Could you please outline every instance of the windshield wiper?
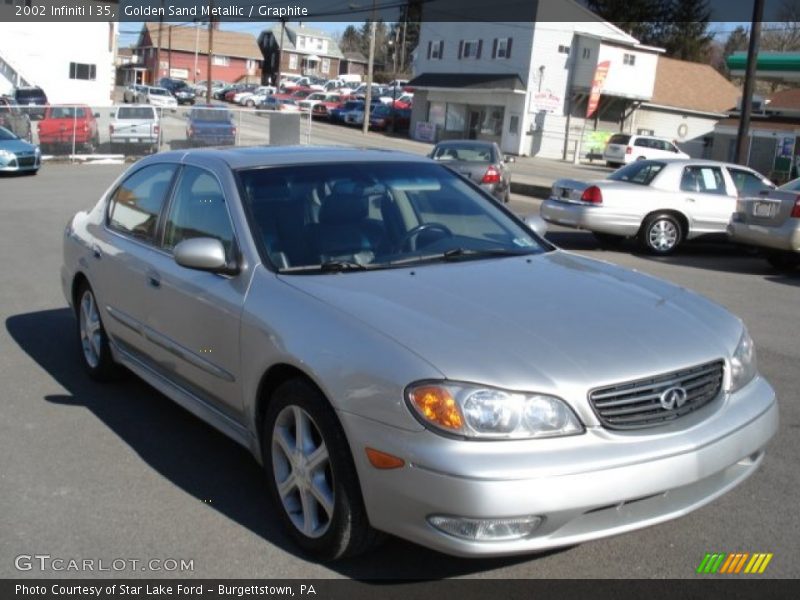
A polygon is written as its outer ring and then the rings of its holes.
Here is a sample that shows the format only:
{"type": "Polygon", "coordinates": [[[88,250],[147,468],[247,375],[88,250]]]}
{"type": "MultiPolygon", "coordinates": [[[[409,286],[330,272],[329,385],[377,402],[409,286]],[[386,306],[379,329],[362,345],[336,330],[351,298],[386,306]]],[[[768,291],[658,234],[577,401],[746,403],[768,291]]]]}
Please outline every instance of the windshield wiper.
{"type": "Polygon", "coordinates": [[[352,261],[336,260],[330,260],[319,264],[319,270],[324,273],[334,273],[350,271],[363,271],[369,268],[365,265],[352,261]]]}
{"type": "Polygon", "coordinates": [[[446,260],[455,260],[464,257],[472,258],[473,257],[481,258],[486,257],[500,257],[521,256],[536,253],[530,250],[520,250],[508,248],[478,249],[468,249],[459,247],[445,251],[439,256],[431,258],[440,258],[446,260]]]}

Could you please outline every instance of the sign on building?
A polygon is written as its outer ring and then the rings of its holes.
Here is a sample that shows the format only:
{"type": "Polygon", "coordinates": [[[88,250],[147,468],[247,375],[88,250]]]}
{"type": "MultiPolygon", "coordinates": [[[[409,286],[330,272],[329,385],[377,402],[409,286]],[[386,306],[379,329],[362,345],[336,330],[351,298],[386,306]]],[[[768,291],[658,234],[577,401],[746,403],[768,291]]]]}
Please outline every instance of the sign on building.
{"type": "Polygon", "coordinates": [[[606,60],[598,63],[594,76],[588,103],[586,117],[587,119],[593,116],[598,107],[602,90],[607,76],[610,65],[610,61],[606,60]]]}

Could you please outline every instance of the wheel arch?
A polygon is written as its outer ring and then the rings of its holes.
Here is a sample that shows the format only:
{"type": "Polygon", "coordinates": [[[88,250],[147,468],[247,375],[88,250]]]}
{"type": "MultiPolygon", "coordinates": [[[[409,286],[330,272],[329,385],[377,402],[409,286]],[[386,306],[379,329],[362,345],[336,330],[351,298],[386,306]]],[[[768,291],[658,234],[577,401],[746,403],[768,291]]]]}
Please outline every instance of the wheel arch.
{"type": "Polygon", "coordinates": [[[73,310],[77,310],[79,303],[78,293],[81,287],[84,283],[88,286],[91,287],[88,277],[81,271],[77,271],[73,277],[70,293],[70,297],[72,301],[73,310]]]}
{"type": "Polygon", "coordinates": [[[677,219],[683,229],[683,235],[685,240],[688,236],[690,227],[689,218],[681,211],[674,209],[659,209],[650,212],[644,216],[641,222],[639,230],[636,235],[641,235],[645,227],[649,220],[658,215],[671,215],[677,219]]]}

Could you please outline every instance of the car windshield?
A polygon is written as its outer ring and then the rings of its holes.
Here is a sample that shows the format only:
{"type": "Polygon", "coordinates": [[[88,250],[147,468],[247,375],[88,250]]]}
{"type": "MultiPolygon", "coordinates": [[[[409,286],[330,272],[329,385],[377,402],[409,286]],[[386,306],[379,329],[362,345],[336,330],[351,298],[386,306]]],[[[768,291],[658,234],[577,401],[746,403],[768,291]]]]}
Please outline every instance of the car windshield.
{"type": "Polygon", "coordinates": [[[666,163],[652,161],[640,160],[619,169],[608,176],[609,180],[628,182],[647,186],[650,185],[657,175],[661,172],[666,163]]]}
{"type": "Polygon", "coordinates": [[[52,107],[49,114],[49,118],[54,119],[77,118],[83,118],[86,116],[85,109],[81,107],[76,108],[74,107],[52,107]]]}
{"type": "Polygon", "coordinates": [[[169,95],[169,93],[166,89],[156,88],[151,88],[149,93],[152,95],[169,95]]]}
{"type": "Polygon", "coordinates": [[[491,146],[486,144],[445,144],[434,149],[433,156],[434,160],[448,161],[446,160],[458,161],[481,162],[489,163],[494,161],[493,151],[491,146]]]}
{"type": "Polygon", "coordinates": [[[213,122],[225,121],[226,122],[230,121],[232,117],[229,111],[222,109],[212,109],[196,109],[191,112],[190,115],[191,120],[213,122]]]}
{"type": "Polygon", "coordinates": [[[0,126],[0,141],[8,141],[15,140],[18,138],[12,132],[0,126]]]}
{"type": "Polygon", "coordinates": [[[239,171],[239,178],[255,239],[261,243],[263,255],[281,272],[298,273],[363,270],[437,262],[535,254],[550,250],[549,246],[489,198],[451,170],[436,164],[397,162],[337,163],[239,171]]]}
{"type": "Polygon", "coordinates": [[[154,110],[149,107],[119,107],[116,117],[118,119],[154,119],[154,110]]]}
{"type": "Polygon", "coordinates": [[[23,100],[36,99],[40,99],[44,97],[44,93],[39,89],[18,89],[16,92],[17,99],[23,100]]]}
{"type": "Polygon", "coordinates": [[[788,182],[782,185],[777,189],[787,191],[800,191],[800,178],[788,182]]]}
{"type": "Polygon", "coordinates": [[[623,145],[627,145],[630,140],[630,135],[622,134],[615,134],[610,137],[607,144],[623,145]]]}

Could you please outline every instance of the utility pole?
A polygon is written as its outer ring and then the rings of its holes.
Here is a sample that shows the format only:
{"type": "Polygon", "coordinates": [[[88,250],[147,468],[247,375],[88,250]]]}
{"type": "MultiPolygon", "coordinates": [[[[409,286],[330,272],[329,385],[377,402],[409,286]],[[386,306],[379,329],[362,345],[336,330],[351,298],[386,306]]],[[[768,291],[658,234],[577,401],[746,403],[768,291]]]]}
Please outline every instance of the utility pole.
{"type": "Polygon", "coordinates": [[[285,19],[281,18],[281,29],[280,40],[278,50],[278,56],[277,65],[276,78],[273,84],[276,90],[279,91],[281,78],[281,73],[282,69],[281,67],[282,63],[283,51],[282,53],[285,31],[285,19]]]}
{"type": "Polygon", "coordinates": [[[196,30],[195,39],[194,66],[193,71],[193,84],[197,84],[198,60],[199,38],[200,24],[199,22],[195,22],[195,32],[196,30]]]}
{"type": "Polygon", "coordinates": [[[406,30],[408,18],[407,13],[407,8],[404,8],[402,26],[401,50],[400,57],[400,72],[405,73],[405,67],[406,45],[406,30]]]}
{"type": "Polygon", "coordinates": [[[746,164],[748,156],[748,143],[751,113],[752,109],[752,99],[761,31],[761,25],[764,9],[764,0],[754,0],[753,11],[743,92],[740,120],[737,137],[735,162],[739,164],[746,164]]]}
{"type": "Polygon", "coordinates": [[[370,110],[370,106],[372,98],[373,68],[375,48],[376,26],[376,0],[373,0],[372,7],[372,13],[370,27],[370,38],[368,64],[367,84],[367,88],[365,100],[364,115],[364,122],[362,128],[362,133],[366,135],[369,129],[370,110]]]}
{"type": "MultiPolygon", "coordinates": [[[[162,38],[163,16],[160,16],[159,19],[157,40],[156,55],[156,63],[152,81],[150,85],[157,85],[160,75],[161,69],[160,65],[162,38]]],[[[163,7],[163,1],[162,4],[163,7]]]]}
{"type": "Polygon", "coordinates": [[[167,77],[171,77],[171,64],[172,42],[172,35],[173,25],[168,25],[168,64],[167,77]]]}
{"type": "Polygon", "coordinates": [[[209,11],[208,34],[207,74],[206,94],[207,102],[210,104],[212,100],[212,66],[213,44],[213,33],[214,29],[213,24],[214,20],[213,15],[213,0],[209,0],[209,11]]]}

